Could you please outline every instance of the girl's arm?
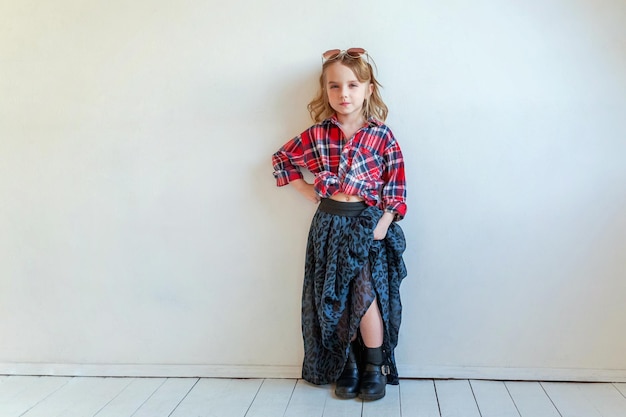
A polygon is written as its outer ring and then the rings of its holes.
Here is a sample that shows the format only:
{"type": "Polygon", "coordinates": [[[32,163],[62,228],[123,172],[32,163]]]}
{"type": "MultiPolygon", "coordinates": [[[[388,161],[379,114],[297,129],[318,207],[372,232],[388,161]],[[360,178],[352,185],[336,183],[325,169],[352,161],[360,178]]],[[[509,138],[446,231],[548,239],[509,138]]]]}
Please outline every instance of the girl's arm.
{"type": "Polygon", "coordinates": [[[404,165],[404,159],[400,147],[395,139],[392,135],[383,155],[384,167],[382,178],[384,185],[382,189],[382,194],[383,206],[386,213],[391,212],[394,216],[393,220],[398,221],[402,219],[405,215],[407,210],[406,201],[406,181],[404,165]]]}
{"type": "Polygon", "coordinates": [[[385,208],[384,213],[379,220],[374,230],[374,240],[381,240],[385,238],[389,227],[393,221],[397,221],[402,219],[406,213],[406,183],[404,165],[404,160],[401,149],[390,131],[390,140],[383,157],[385,165],[382,177],[384,184],[382,191],[383,204],[385,208]]]}
{"type": "Polygon", "coordinates": [[[310,159],[310,155],[313,151],[307,131],[295,137],[282,146],[272,157],[272,161],[274,169],[274,176],[278,187],[284,186],[293,181],[304,178],[299,167],[307,167],[307,159],[310,159]]]}
{"type": "Polygon", "coordinates": [[[382,240],[386,237],[387,231],[389,227],[395,218],[395,214],[386,210],[379,220],[373,232],[374,236],[374,240],[382,240]]]}
{"type": "Polygon", "coordinates": [[[320,201],[320,197],[316,192],[313,184],[308,183],[302,179],[291,180],[290,184],[302,195],[308,200],[314,203],[318,203],[320,201]]]}

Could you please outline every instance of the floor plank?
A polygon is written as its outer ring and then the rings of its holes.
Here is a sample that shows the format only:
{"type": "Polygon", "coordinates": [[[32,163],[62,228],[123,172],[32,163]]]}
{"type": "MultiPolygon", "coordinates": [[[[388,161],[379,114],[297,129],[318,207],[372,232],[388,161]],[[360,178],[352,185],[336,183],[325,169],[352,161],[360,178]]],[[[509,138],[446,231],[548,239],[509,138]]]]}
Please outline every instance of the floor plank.
{"type": "MultiPolygon", "coordinates": [[[[363,401],[357,398],[353,399],[343,399],[335,396],[331,390],[326,398],[322,417],[346,417],[361,416],[363,411],[363,401]]],[[[328,389],[335,389],[333,387],[328,389]]]]}
{"type": "Polygon", "coordinates": [[[28,389],[29,386],[36,383],[39,379],[39,377],[33,376],[14,376],[8,378],[2,383],[0,391],[0,402],[2,401],[9,400],[23,391],[28,389]]]}
{"type": "Polygon", "coordinates": [[[542,385],[562,417],[603,417],[593,404],[588,401],[581,388],[581,384],[577,383],[564,383],[542,382],[542,385]]]}
{"type": "Polygon", "coordinates": [[[559,413],[539,382],[504,382],[521,416],[522,417],[560,417],[559,413]]]}
{"type": "MultiPolygon", "coordinates": [[[[0,416],[7,417],[19,416],[25,413],[69,382],[73,378],[62,377],[56,378],[39,377],[31,383],[27,385],[26,388],[10,398],[3,397],[0,401],[0,416]]],[[[0,391],[3,392],[2,387],[0,387],[0,391]]]]}
{"type": "Polygon", "coordinates": [[[480,415],[469,381],[465,380],[437,380],[435,385],[440,406],[441,417],[480,417],[480,415]]]}
{"type": "Polygon", "coordinates": [[[481,417],[521,417],[503,381],[472,380],[470,382],[481,417]]]}
{"type": "Polygon", "coordinates": [[[109,417],[132,416],[165,382],[166,378],[137,378],[132,380],[130,384],[116,397],[95,414],[95,417],[109,417]]]}
{"type": "Polygon", "coordinates": [[[318,417],[323,415],[325,404],[330,395],[331,385],[317,386],[309,383],[303,380],[298,380],[286,410],[284,417],[318,417]]]}
{"type": "Polygon", "coordinates": [[[211,416],[244,417],[250,407],[256,396],[263,380],[259,379],[212,379],[204,378],[199,381],[171,415],[173,417],[207,417],[211,416]]]}
{"type": "Polygon", "coordinates": [[[400,398],[402,413],[402,417],[440,417],[438,401],[433,380],[402,380],[400,384],[400,398]]]}
{"type": "Polygon", "coordinates": [[[363,401],[363,410],[362,417],[401,417],[400,402],[400,392],[399,385],[386,385],[386,395],[382,399],[374,401],[363,401]]]}
{"type": "Polygon", "coordinates": [[[198,378],[169,378],[150,396],[132,416],[133,417],[168,417],[172,412],[191,390],[198,381],[198,378]]]}
{"type": "Polygon", "coordinates": [[[76,417],[92,416],[122,391],[131,382],[126,378],[74,378],[54,393],[40,402],[23,415],[25,417],[49,417],[53,416],[76,417]]]}
{"type": "Polygon", "coordinates": [[[622,417],[626,416],[626,399],[611,383],[588,383],[584,384],[578,384],[579,390],[588,402],[599,412],[602,417],[622,417]]]}
{"type": "Polygon", "coordinates": [[[280,416],[284,414],[295,387],[297,380],[291,379],[266,379],[263,382],[251,406],[245,417],[257,417],[280,416]]]}

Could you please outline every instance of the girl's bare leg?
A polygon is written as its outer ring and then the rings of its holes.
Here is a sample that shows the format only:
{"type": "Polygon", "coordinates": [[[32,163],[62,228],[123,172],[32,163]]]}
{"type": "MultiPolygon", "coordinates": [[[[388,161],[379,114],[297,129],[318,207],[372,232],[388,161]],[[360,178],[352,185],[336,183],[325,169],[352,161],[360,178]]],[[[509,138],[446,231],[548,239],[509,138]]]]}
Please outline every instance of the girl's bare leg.
{"type": "Polygon", "coordinates": [[[362,318],[360,324],[360,330],[364,345],[367,347],[372,348],[380,347],[383,342],[383,322],[376,298],[371,305],[362,318]]]}

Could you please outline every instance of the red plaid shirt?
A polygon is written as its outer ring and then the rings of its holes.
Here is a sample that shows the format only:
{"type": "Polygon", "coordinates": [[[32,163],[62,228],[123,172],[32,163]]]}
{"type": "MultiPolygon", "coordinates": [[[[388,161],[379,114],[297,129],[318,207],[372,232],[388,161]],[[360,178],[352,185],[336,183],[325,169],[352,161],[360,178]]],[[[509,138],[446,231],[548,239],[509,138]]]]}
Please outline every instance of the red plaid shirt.
{"type": "Polygon", "coordinates": [[[403,155],[390,129],[383,123],[373,118],[369,118],[367,126],[361,129],[347,142],[336,118],[332,117],[311,127],[285,144],[273,156],[274,175],[278,186],[283,186],[294,180],[303,178],[300,167],[306,168],[315,175],[314,187],[320,197],[327,198],[338,193],[361,196],[369,206],[376,205],[382,209],[396,214],[396,219],[401,219],[406,214],[406,186],[403,155]]]}

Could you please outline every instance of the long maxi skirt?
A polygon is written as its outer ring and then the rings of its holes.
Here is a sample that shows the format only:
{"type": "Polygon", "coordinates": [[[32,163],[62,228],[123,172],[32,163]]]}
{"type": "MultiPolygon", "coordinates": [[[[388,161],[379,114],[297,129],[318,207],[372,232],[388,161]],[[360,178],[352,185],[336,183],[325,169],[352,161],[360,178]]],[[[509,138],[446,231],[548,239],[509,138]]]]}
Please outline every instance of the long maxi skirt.
{"type": "Polygon", "coordinates": [[[398,375],[393,351],[397,345],[402,309],[399,290],[401,282],[407,274],[402,255],[406,246],[403,231],[397,223],[392,223],[384,240],[377,241],[373,240],[373,231],[383,212],[380,208],[359,203],[345,203],[323,198],[313,218],[308,237],[302,298],[302,327],[305,353],[302,374],[303,379],[315,384],[326,384],[335,382],[341,373],[347,360],[349,344],[358,331],[361,319],[375,299],[378,303],[384,326],[383,344],[384,360],[388,384],[398,384],[398,375]]]}

